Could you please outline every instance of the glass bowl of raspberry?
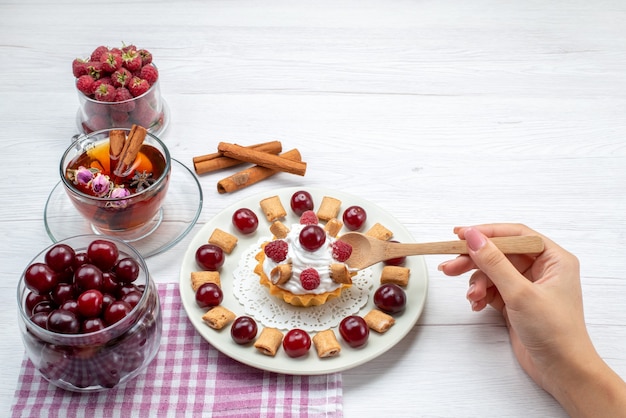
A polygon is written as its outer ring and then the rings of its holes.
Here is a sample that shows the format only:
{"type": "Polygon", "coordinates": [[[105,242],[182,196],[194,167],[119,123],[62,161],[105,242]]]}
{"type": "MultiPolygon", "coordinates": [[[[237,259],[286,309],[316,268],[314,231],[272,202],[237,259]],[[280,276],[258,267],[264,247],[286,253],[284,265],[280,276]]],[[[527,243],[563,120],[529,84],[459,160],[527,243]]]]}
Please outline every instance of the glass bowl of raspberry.
{"type": "Polygon", "coordinates": [[[72,63],[72,70],[79,101],[79,107],[76,119],[77,127],[83,134],[109,128],[128,128],[133,124],[143,125],[152,133],[159,135],[163,134],[169,122],[169,112],[160,92],[158,67],[152,62],[152,55],[148,50],[139,48],[134,45],[123,45],[117,49],[99,45],[87,58],[76,58],[72,63]]]}
{"type": "Polygon", "coordinates": [[[162,316],[157,288],[150,276],[144,259],[133,247],[118,239],[93,235],[81,235],[60,241],[43,250],[30,261],[20,278],[17,289],[18,323],[28,358],[42,377],[57,387],[76,392],[96,392],[119,386],[141,373],[155,357],[159,349],[162,330],[162,316]]]}
{"type": "Polygon", "coordinates": [[[117,237],[129,242],[134,242],[144,238],[156,231],[163,219],[162,203],[166,195],[170,180],[172,161],[167,147],[158,137],[150,133],[143,127],[135,125],[129,129],[108,129],[81,135],[68,147],[62,156],[59,169],[64,190],[79,213],[89,222],[94,233],[117,237]]]}

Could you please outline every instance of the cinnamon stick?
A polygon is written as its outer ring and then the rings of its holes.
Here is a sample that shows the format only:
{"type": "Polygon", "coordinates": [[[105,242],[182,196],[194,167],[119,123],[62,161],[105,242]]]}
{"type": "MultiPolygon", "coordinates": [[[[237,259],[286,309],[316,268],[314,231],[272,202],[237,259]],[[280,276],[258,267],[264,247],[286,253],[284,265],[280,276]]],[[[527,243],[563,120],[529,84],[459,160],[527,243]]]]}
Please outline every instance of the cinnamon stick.
{"type": "Polygon", "coordinates": [[[293,174],[304,176],[306,171],[306,163],[300,160],[291,160],[282,156],[275,155],[240,146],[239,145],[220,142],[218,145],[218,151],[223,153],[227,157],[247,162],[254,164],[277,171],[287,172],[293,174]]]}
{"type": "MultiPolygon", "coordinates": [[[[237,191],[256,183],[273,175],[280,171],[257,165],[256,166],[245,169],[228,177],[221,180],[217,183],[217,187],[218,193],[222,194],[237,191]]],[[[280,158],[294,162],[302,161],[300,153],[297,149],[293,149],[284,153],[280,154],[280,158]]]]}
{"type": "MultiPolygon", "coordinates": [[[[197,174],[203,174],[234,166],[243,163],[243,161],[225,156],[222,152],[215,152],[217,153],[208,154],[195,157],[193,159],[194,168],[197,174]]],[[[252,145],[245,147],[272,154],[279,154],[282,150],[282,145],[280,141],[271,141],[252,145]]]]}
{"type": "Polygon", "coordinates": [[[124,131],[120,130],[114,130],[110,132],[109,139],[109,148],[110,170],[112,174],[117,168],[118,162],[126,140],[126,136],[124,131]]]}
{"type": "Polygon", "coordinates": [[[147,130],[143,127],[138,125],[133,125],[120,155],[118,165],[114,173],[115,176],[122,178],[128,175],[128,172],[135,160],[143,143],[147,134],[147,130]]]}

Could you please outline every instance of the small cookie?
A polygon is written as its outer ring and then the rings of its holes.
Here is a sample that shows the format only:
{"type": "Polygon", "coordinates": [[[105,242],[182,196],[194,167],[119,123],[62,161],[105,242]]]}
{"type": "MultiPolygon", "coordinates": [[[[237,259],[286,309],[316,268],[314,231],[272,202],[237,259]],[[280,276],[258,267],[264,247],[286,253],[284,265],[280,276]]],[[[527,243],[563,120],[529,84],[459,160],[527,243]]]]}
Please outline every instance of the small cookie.
{"type": "Polygon", "coordinates": [[[336,218],[339,212],[342,202],[335,198],[328,196],[324,196],[317,212],[318,219],[324,221],[328,221],[331,219],[336,218]]]}
{"type": "Polygon", "coordinates": [[[286,237],[290,230],[286,225],[279,221],[275,221],[270,225],[270,230],[274,236],[278,239],[282,239],[286,237]]]}
{"type": "Polygon", "coordinates": [[[280,200],[279,196],[273,196],[264,199],[260,201],[260,205],[262,210],[265,215],[268,222],[273,222],[280,219],[286,217],[286,212],[280,200]]]}
{"type": "Polygon", "coordinates": [[[213,283],[221,287],[220,273],[217,271],[199,271],[191,273],[191,284],[194,291],[197,291],[200,286],[206,283],[213,283]]]}
{"type": "Polygon", "coordinates": [[[324,227],[324,229],[330,236],[335,237],[336,237],[343,226],[343,222],[339,221],[337,218],[333,218],[328,221],[324,227]]]}
{"type": "Polygon", "coordinates": [[[389,328],[395,324],[395,319],[391,316],[383,312],[376,309],[372,309],[371,311],[366,314],[363,318],[367,324],[369,328],[379,333],[385,333],[389,328]]]}
{"type": "Polygon", "coordinates": [[[388,229],[381,224],[376,222],[365,234],[365,235],[382,240],[386,241],[393,237],[393,232],[388,229]]]}
{"type": "Polygon", "coordinates": [[[334,283],[348,284],[352,283],[351,275],[346,265],[342,263],[334,263],[330,265],[330,276],[334,283]]]}
{"type": "Polygon", "coordinates": [[[406,267],[396,266],[384,266],[380,278],[380,284],[391,283],[405,287],[408,285],[410,274],[410,269],[406,267]]]}
{"type": "Polygon", "coordinates": [[[289,263],[283,263],[285,264],[280,264],[273,268],[270,273],[270,279],[274,285],[278,285],[282,284],[286,282],[291,278],[292,274],[292,265],[289,263]]]}
{"type": "Polygon", "coordinates": [[[216,228],[213,232],[209,238],[208,243],[213,244],[219,246],[222,250],[228,254],[232,252],[238,241],[237,237],[222,230],[216,228]]]}
{"type": "Polygon", "coordinates": [[[329,329],[317,333],[312,339],[313,342],[317,351],[318,356],[321,358],[325,358],[337,356],[341,352],[341,347],[334,333],[331,329],[329,329]]]}
{"type": "Polygon", "coordinates": [[[275,328],[266,327],[262,331],[258,338],[253,346],[263,354],[270,356],[275,356],[282,342],[283,336],[282,332],[275,328]]]}
{"type": "Polygon", "coordinates": [[[218,305],[219,306],[214,307],[205,313],[202,317],[203,321],[210,327],[214,329],[221,329],[229,323],[233,321],[236,316],[233,312],[222,306],[218,305]]]}

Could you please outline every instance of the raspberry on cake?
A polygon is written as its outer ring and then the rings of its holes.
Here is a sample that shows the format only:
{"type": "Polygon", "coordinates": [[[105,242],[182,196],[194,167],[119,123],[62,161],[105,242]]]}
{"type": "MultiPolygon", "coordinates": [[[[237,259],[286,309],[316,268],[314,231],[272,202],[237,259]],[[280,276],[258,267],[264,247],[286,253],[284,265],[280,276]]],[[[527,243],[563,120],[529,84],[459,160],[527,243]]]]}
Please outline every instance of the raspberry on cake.
{"type": "Polygon", "coordinates": [[[265,255],[270,258],[273,262],[279,263],[285,260],[287,256],[288,250],[288,243],[283,240],[275,240],[270,242],[265,245],[264,250],[265,255]]]}
{"type": "Polygon", "coordinates": [[[306,225],[310,225],[308,224],[314,225],[318,224],[319,220],[317,216],[314,211],[310,210],[305,212],[301,215],[300,219],[300,223],[306,225]]]}

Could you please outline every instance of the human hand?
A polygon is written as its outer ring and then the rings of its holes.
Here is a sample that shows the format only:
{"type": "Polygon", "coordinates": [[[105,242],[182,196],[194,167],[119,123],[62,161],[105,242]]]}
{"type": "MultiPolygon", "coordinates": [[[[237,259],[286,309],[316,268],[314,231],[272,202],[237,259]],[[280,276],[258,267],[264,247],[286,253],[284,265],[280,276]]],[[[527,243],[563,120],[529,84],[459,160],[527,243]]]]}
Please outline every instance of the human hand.
{"type": "Polygon", "coordinates": [[[470,254],[442,264],[440,268],[445,274],[455,276],[477,269],[470,277],[467,295],[473,310],[480,311],[488,304],[502,313],[507,323],[515,355],[522,366],[539,385],[543,386],[542,371],[572,348],[589,339],[584,322],[578,259],[542,235],[546,249],[539,255],[511,255],[506,258],[486,237],[529,235],[540,235],[531,229],[521,225],[498,224],[456,228],[455,233],[462,239],[467,240],[470,254]]]}
{"type": "Polygon", "coordinates": [[[578,259],[546,237],[523,225],[515,224],[492,224],[472,227],[459,227],[454,230],[458,237],[467,241],[469,254],[441,264],[440,268],[446,275],[455,276],[477,269],[470,277],[467,295],[473,310],[479,311],[490,305],[502,313],[508,328],[513,349],[520,364],[536,383],[554,396],[572,416],[585,416],[593,410],[593,414],[604,411],[612,417],[611,412],[620,410],[626,403],[626,388],[623,381],[609,369],[596,352],[587,331],[584,318],[578,259]],[[488,239],[494,236],[539,235],[544,241],[545,249],[541,254],[515,255],[506,256],[488,239]],[[619,396],[607,401],[607,387],[612,387],[619,396]],[[617,401],[617,409],[601,409],[614,407],[617,401]]]}

